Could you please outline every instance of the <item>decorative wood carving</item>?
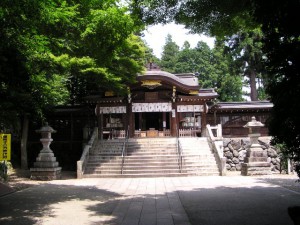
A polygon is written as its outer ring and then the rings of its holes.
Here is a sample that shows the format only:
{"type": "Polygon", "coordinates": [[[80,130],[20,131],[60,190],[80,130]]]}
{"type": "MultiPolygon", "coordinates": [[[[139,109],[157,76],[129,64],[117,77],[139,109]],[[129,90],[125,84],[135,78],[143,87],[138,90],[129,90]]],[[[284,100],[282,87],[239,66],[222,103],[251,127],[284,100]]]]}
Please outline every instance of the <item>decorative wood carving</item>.
{"type": "Polygon", "coordinates": [[[149,101],[158,100],[158,92],[145,92],[145,101],[149,101]]]}

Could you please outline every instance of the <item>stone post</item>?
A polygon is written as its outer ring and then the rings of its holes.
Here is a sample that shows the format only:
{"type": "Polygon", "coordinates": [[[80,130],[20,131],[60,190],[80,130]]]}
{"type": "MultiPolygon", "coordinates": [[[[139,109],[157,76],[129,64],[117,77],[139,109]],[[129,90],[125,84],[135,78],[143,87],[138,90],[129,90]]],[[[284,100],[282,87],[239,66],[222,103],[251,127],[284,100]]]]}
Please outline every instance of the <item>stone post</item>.
{"type": "Polygon", "coordinates": [[[38,133],[41,133],[42,138],[40,140],[43,146],[43,148],[40,152],[34,163],[34,168],[30,168],[31,174],[31,179],[36,180],[47,180],[60,179],[61,177],[61,168],[56,160],[56,156],[55,158],[54,155],[53,151],[49,147],[51,143],[53,140],[51,137],[51,133],[55,133],[56,131],[46,123],[41,129],[35,131],[38,133]]]}
{"type": "Polygon", "coordinates": [[[264,126],[261,122],[257,121],[256,121],[255,117],[252,117],[252,120],[245,125],[244,127],[249,129],[250,145],[248,149],[247,150],[246,156],[242,165],[241,171],[241,175],[247,176],[256,175],[267,175],[271,174],[271,167],[270,163],[267,162],[267,151],[264,151],[258,141],[258,139],[260,136],[260,128],[264,126]]]}

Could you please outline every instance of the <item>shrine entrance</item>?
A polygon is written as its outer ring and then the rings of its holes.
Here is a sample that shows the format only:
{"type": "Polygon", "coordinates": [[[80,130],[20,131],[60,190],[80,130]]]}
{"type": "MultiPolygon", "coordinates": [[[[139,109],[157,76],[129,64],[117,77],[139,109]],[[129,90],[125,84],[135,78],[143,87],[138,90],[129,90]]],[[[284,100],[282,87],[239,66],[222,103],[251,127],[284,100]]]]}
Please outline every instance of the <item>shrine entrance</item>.
{"type": "Polygon", "coordinates": [[[156,112],[149,112],[147,113],[143,113],[144,118],[143,118],[145,121],[145,129],[148,130],[151,128],[154,128],[156,130],[162,130],[163,126],[162,121],[162,113],[156,112]]]}
{"type": "Polygon", "coordinates": [[[144,137],[153,137],[160,136],[158,137],[170,136],[170,113],[168,112],[140,112],[134,114],[135,118],[135,132],[137,136],[144,137]]]}

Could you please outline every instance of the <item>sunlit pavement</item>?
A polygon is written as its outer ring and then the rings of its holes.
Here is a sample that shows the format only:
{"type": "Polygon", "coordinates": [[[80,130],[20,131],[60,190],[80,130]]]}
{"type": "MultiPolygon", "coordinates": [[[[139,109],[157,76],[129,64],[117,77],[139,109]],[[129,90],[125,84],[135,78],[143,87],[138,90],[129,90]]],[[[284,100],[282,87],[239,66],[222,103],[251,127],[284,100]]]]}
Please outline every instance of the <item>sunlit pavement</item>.
{"type": "MultiPolygon", "coordinates": [[[[228,225],[265,225],[269,224],[276,225],[289,225],[293,224],[287,213],[287,206],[300,205],[300,196],[299,192],[283,188],[275,183],[286,182],[279,179],[272,181],[273,177],[250,177],[234,176],[216,177],[183,177],[161,178],[115,178],[58,180],[49,182],[1,197],[0,202],[0,224],[10,224],[17,225],[21,224],[62,225],[70,224],[74,225],[91,224],[146,225],[154,224],[161,225],[213,225],[217,224],[228,225]]],[[[293,182],[297,177],[293,177],[293,182]]]]}

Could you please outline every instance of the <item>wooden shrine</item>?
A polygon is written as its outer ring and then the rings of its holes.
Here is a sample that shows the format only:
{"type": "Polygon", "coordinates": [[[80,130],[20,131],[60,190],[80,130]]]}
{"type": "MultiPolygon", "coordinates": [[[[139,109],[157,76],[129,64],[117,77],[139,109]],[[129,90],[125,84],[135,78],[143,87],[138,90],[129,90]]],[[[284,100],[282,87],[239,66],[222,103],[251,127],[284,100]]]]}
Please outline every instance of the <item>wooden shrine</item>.
{"type": "Polygon", "coordinates": [[[95,113],[98,119],[99,133],[100,138],[106,139],[111,138],[123,138],[128,134],[129,137],[142,137],[140,138],[155,137],[200,136],[206,125],[206,115],[208,112],[207,102],[212,102],[218,95],[213,89],[200,89],[198,78],[195,74],[188,73],[184,74],[172,74],[158,69],[148,65],[148,70],[142,75],[138,75],[135,84],[128,86],[127,96],[119,96],[115,93],[106,91],[101,95],[85,97],[87,102],[96,104],[95,113]]]}

